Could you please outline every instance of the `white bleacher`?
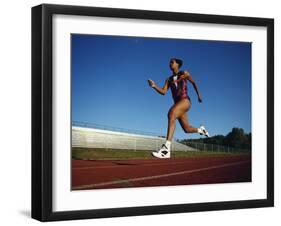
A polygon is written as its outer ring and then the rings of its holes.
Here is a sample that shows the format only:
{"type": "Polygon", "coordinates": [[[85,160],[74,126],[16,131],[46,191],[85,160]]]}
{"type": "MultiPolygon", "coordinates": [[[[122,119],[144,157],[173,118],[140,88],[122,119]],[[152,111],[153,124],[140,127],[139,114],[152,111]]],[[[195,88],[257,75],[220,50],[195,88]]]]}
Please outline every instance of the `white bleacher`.
{"type": "MultiPolygon", "coordinates": [[[[158,150],[165,141],[165,138],[154,136],[143,135],[133,134],[123,132],[119,132],[106,130],[90,128],[76,126],[72,126],[72,147],[96,148],[100,148],[122,150],[158,150]]],[[[171,146],[172,150],[179,151],[192,151],[197,149],[185,145],[175,141],[173,141],[171,146]]]]}

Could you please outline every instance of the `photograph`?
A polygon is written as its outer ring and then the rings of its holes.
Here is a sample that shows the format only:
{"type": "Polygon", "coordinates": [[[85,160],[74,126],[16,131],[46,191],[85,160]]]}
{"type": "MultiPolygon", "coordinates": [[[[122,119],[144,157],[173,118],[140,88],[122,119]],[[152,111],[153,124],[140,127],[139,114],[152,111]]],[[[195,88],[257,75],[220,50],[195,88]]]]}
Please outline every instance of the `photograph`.
{"type": "Polygon", "coordinates": [[[267,207],[274,207],[274,18],[269,18],[137,9],[45,4],[32,7],[32,150],[31,217],[40,221],[52,221],[167,214],[267,207]]]}
{"type": "Polygon", "coordinates": [[[71,85],[71,161],[71,190],[75,192],[81,190],[149,187],[231,183],[252,183],[252,150],[252,123],[252,42],[149,37],[70,33],[71,85]]]}

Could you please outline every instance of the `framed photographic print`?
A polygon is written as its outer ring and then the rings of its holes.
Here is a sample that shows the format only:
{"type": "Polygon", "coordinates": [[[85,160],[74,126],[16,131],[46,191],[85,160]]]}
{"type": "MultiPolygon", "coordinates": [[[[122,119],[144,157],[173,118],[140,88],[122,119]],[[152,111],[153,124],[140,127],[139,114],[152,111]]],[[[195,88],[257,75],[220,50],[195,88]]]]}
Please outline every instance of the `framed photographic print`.
{"type": "Polygon", "coordinates": [[[32,217],[41,221],[48,221],[174,213],[185,212],[267,207],[274,206],[274,20],[269,18],[259,18],[113,8],[90,7],[43,4],[32,8],[32,217]]]}

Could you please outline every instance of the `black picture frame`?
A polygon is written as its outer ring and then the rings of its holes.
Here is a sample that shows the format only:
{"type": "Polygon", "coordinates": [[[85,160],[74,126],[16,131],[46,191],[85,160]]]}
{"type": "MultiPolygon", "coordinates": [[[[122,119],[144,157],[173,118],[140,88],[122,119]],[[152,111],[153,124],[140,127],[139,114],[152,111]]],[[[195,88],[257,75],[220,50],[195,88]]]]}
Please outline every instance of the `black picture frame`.
{"type": "Polygon", "coordinates": [[[261,18],[230,16],[197,14],[173,12],[155,11],[128,9],[75,6],[44,4],[32,7],[32,218],[42,221],[48,221],[116,217],[158,214],[203,211],[236,209],[266,207],[274,206],[274,20],[269,18],[261,18]],[[52,210],[52,133],[52,111],[53,109],[52,100],[52,16],[57,14],[108,17],[127,18],[190,22],[219,24],[257,26],[267,27],[267,151],[267,199],[233,201],[187,204],[177,204],[121,208],[113,208],[86,210],[79,210],[56,212],[52,210]]]}

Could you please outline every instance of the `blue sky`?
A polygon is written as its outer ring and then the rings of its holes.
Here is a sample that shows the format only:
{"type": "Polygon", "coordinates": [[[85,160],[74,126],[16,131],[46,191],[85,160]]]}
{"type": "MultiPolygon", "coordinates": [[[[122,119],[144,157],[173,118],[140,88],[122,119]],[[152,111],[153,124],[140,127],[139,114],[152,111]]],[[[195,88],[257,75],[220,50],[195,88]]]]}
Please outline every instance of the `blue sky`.
{"type": "MultiPolygon", "coordinates": [[[[170,89],[164,97],[148,86],[147,79],[153,79],[159,87],[163,87],[165,79],[169,77],[172,73],[169,68],[169,58],[176,57],[182,59],[184,63],[180,70],[188,70],[198,86],[204,102],[198,103],[196,93],[191,84],[188,84],[188,92],[192,101],[192,106],[188,114],[190,124],[195,127],[204,124],[209,131],[210,135],[226,134],[234,127],[241,127],[247,132],[251,132],[251,43],[174,39],[135,37],[71,34],[72,60],[72,121],[89,122],[116,127],[152,132],[162,135],[166,135],[167,125],[167,113],[173,102],[170,89]]],[[[177,121],[174,137],[182,139],[200,137],[195,134],[185,134],[177,121]]]]}

